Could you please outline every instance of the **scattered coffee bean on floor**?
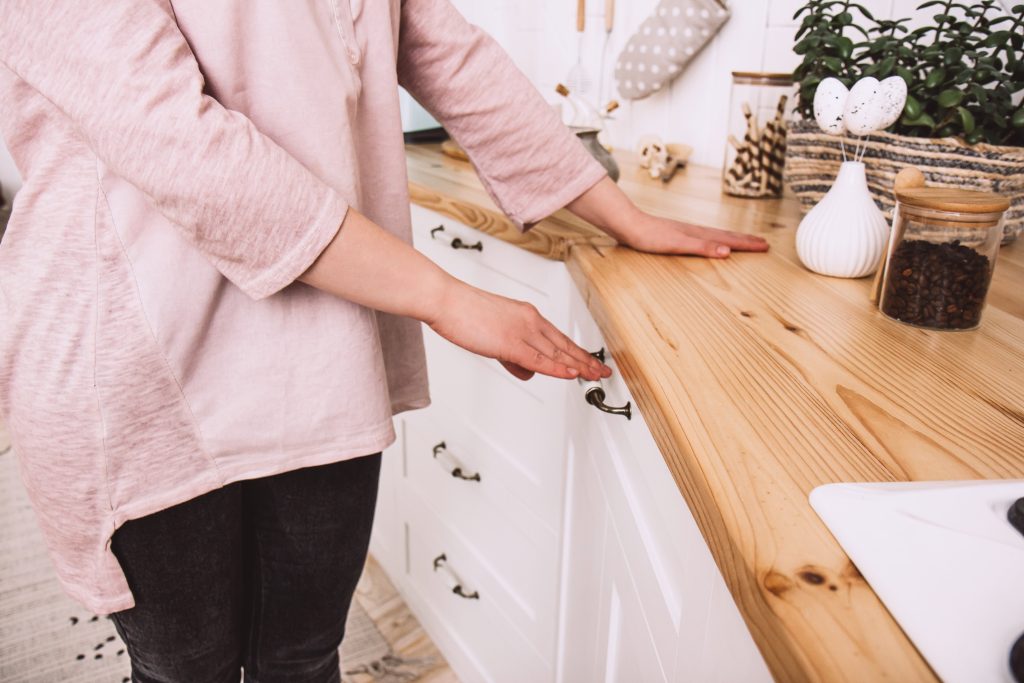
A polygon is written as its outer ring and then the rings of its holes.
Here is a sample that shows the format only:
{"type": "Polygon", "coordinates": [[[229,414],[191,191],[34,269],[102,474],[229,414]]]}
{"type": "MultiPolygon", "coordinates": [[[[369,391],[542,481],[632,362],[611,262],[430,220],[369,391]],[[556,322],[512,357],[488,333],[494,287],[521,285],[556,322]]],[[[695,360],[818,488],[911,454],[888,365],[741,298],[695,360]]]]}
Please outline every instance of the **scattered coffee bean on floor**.
{"type": "Polygon", "coordinates": [[[896,248],[889,266],[889,274],[882,307],[884,313],[898,320],[921,326],[942,329],[963,329],[975,327],[979,322],[991,276],[990,260],[985,256],[957,241],[938,244],[922,240],[905,240],[896,248]]]}

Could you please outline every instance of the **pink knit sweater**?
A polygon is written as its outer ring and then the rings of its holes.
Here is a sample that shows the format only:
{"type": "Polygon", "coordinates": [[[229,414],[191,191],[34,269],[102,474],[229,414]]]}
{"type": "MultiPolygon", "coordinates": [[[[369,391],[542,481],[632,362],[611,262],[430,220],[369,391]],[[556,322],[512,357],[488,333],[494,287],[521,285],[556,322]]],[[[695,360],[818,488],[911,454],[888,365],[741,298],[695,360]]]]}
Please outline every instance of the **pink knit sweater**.
{"type": "Polygon", "coordinates": [[[497,203],[517,222],[529,225],[574,199],[604,176],[498,46],[442,0],[141,0],[129,2],[5,0],[0,15],[0,129],[25,180],[0,255],[0,413],[8,423],[24,480],[67,593],[100,614],[132,607],[131,591],[109,545],[117,526],[229,483],[376,452],[393,441],[392,413],[429,403],[419,323],[385,316],[295,282],[336,233],[350,205],[408,242],[411,230],[397,91],[399,82],[437,116],[469,152],[497,203]]]}

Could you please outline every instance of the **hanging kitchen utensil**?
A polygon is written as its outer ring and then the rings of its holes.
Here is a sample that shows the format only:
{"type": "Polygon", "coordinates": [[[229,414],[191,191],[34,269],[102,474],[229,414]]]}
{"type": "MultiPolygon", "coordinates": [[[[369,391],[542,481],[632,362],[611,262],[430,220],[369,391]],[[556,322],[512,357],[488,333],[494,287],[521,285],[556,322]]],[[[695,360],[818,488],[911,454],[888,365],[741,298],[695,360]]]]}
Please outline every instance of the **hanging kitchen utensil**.
{"type": "Polygon", "coordinates": [[[591,91],[593,84],[583,65],[583,44],[585,32],[585,24],[586,0],[577,0],[577,14],[576,27],[578,35],[578,49],[577,62],[571,70],[567,78],[566,84],[570,91],[583,98],[591,91]]]}
{"type": "Polygon", "coordinates": [[[600,104],[607,102],[607,54],[611,41],[611,35],[614,28],[615,0],[605,0],[604,21],[605,19],[605,39],[602,51],[600,71],[599,76],[600,80],[598,100],[600,104]]]}
{"type": "Polygon", "coordinates": [[[643,22],[635,35],[630,38],[616,65],[615,78],[620,95],[627,99],[641,99],[658,91],[677,77],[693,58],[712,38],[730,17],[730,11],[724,0],[661,0],[650,17],[643,22]]]}

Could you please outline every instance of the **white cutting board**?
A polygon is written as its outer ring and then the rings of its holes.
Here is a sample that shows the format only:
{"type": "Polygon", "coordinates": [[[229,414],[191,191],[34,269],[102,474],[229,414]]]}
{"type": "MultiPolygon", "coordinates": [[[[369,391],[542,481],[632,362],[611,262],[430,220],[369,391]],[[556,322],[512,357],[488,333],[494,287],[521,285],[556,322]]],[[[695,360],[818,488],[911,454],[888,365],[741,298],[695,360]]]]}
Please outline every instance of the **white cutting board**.
{"type": "Polygon", "coordinates": [[[822,485],[811,492],[810,502],[850,558],[939,677],[947,683],[1014,683],[1008,664],[1010,651],[1017,638],[1024,634],[1024,536],[1010,525],[1005,515],[1013,501],[1024,496],[1024,480],[989,481],[841,484],[822,485]]]}

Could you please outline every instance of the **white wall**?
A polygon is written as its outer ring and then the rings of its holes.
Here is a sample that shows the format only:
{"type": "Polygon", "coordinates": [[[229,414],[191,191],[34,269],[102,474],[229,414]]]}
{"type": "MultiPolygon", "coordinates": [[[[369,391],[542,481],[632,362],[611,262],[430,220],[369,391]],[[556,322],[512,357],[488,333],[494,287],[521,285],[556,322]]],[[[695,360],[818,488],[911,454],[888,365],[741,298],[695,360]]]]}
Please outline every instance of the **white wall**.
{"type": "MultiPolygon", "coordinates": [[[[694,162],[721,166],[724,154],[732,71],[790,72],[800,61],[791,48],[798,23],[792,17],[804,0],[731,0],[732,17],[709,45],[670,87],[644,100],[625,103],[608,124],[608,140],[614,146],[632,148],[640,135],[654,132],[669,142],[685,142],[695,147],[694,162]]],[[[575,3],[570,0],[451,0],[470,20],[494,35],[547,98],[558,100],[553,87],[565,78],[576,61],[575,3]]],[[[605,69],[609,83],[613,84],[614,61],[630,36],[657,5],[659,0],[616,0],[615,23],[605,69]]],[[[583,62],[592,79],[599,77],[604,34],[604,0],[588,0],[583,62]]],[[[924,0],[860,0],[875,16],[881,18],[916,17],[915,7],[924,0]]],[[[1014,0],[1001,0],[1007,10],[1014,0]]]]}
{"type": "MultiPolygon", "coordinates": [[[[797,23],[791,18],[803,0],[731,0],[732,16],[709,46],[694,59],[678,79],[664,90],[641,101],[625,102],[608,125],[608,140],[613,146],[632,148],[640,135],[654,132],[670,142],[684,142],[695,147],[694,162],[720,166],[724,153],[732,71],[790,72],[800,61],[791,50],[797,23]]],[[[568,0],[452,0],[468,19],[493,34],[545,96],[553,101],[559,99],[553,90],[576,62],[578,42],[575,31],[575,3],[568,0]]],[[[605,72],[612,92],[614,61],[633,32],[655,8],[659,0],[616,0],[615,28],[611,36],[605,72]]],[[[600,76],[601,53],[604,40],[604,0],[588,0],[583,62],[592,79],[600,76]]],[[[893,3],[915,6],[921,0],[861,0],[864,5],[882,17],[891,16],[893,3]]]]}
{"type": "MultiPolygon", "coordinates": [[[[694,162],[720,166],[724,153],[732,71],[790,71],[800,62],[791,49],[797,24],[791,17],[804,0],[731,0],[732,17],[713,41],[672,85],[659,93],[639,102],[625,102],[607,127],[611,144],[631,149],[640,135],[654,132],[670,142],[684,142],[695,147],[694,162]]],[[[492,34],[547,98],[557,100],[554,89],[576,62],[578,43],[575,30],[575,3],[570,0],[451,0],[467,18],[492,34]]],[[[610,91],[614,91],[612,75],[615,60],[631,34],[655,8],[659,0],[616,0],[616,24],[610,40],[605,67],[610,91]]],[[[599,77],[604,40],[604,0],[588,0],[583,62],[594,81],[599,77]]],[[[923,0],[860,0],[878,17],[915,16],[914,8],[923,0]]],[[[7,197],[20,185],[20,178],[5,148],[0,143],[0,186],[7,197]]],[[[1016,0],[1001,0],[1007,8],[1016,0]]]]}

